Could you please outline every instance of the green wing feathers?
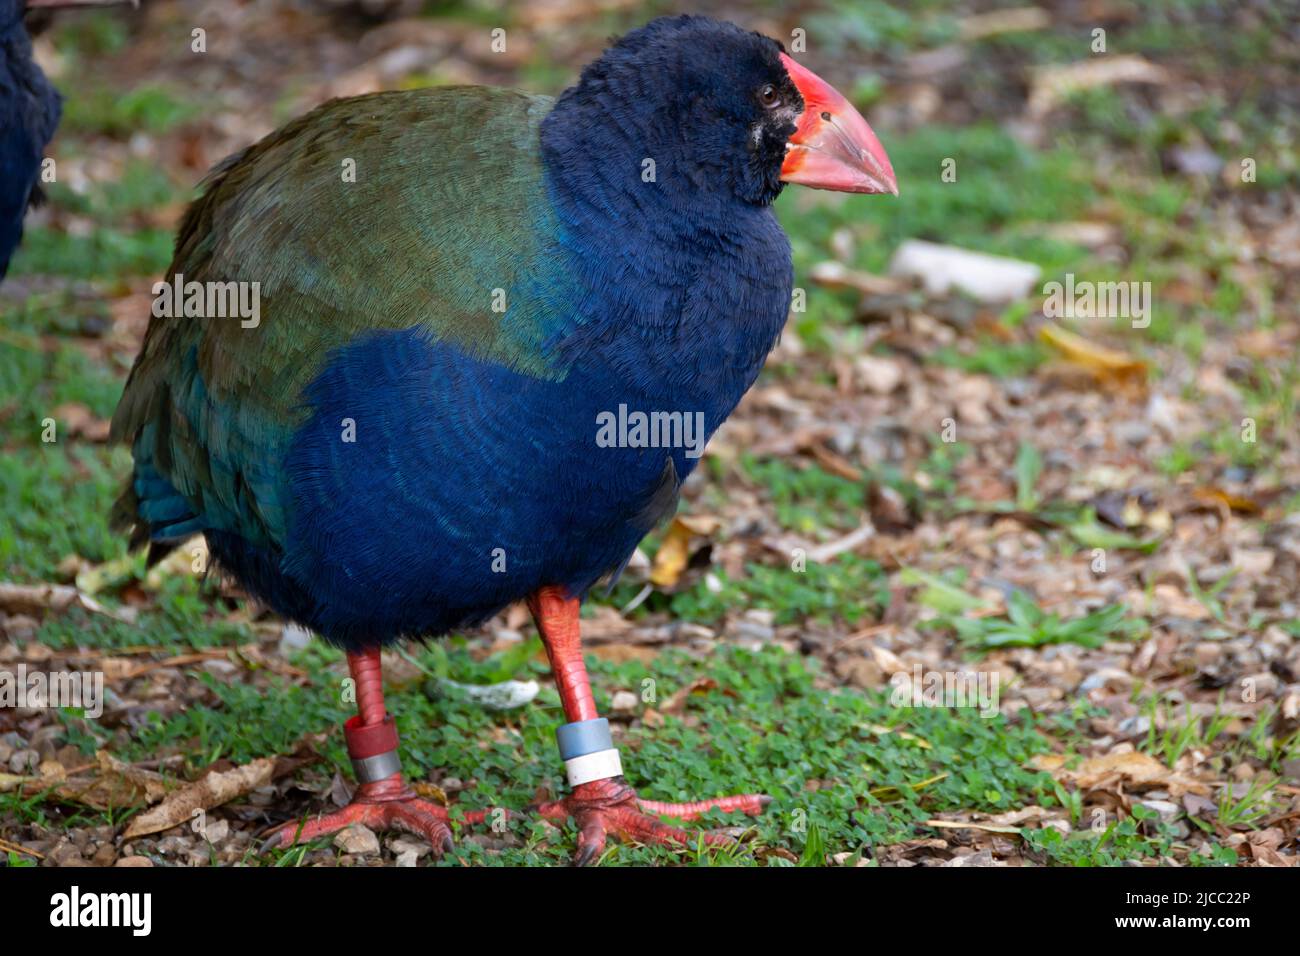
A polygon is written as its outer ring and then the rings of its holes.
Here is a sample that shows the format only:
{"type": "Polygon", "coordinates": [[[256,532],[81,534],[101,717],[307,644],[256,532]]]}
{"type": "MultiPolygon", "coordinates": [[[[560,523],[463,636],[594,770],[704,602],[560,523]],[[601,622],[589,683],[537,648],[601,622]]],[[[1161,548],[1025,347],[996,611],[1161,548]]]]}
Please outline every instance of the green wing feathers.
{"type": "MultiPolygon", "coordinates": [[[[234,528],[253,540],[277,541],[283,529],[283,491],[277,467],[287,441],[305,413],[299,398],[334,350],[371,331],[425,327],[431,339],[447,340],[476,355],[543,377],[561,374],[547,363],[547,346],[570,320],[563,307],[567,295],[555,273],[557,228],[543,181],[537,134],[551,100],[514,91],[461,87],[376,94],[326,103],[216,167],[182,221],[168,280],[258,283],[259,317],[255,328],[237,318],[153,317],[113,422],[113,438],[132,443],[137,462],[135,480],[119,502],[116,519],[144,518],[151,480],[162,477],[208,526],[234,528]]],[[[153,507],[168,516],[180,508],[173,500],[153,507]]]]}

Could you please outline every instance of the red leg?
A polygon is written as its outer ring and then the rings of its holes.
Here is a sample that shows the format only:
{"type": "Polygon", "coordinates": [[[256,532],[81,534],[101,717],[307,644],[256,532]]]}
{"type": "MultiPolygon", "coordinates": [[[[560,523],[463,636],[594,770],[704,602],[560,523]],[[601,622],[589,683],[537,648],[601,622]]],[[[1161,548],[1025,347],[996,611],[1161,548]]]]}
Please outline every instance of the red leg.
{"type": "MultiPolygon", "coordinates": [[[[572,816],[579,829],[578,848],[573,862],[582,866],[599,856],[609,833],[629,842],[688,845],[695,839],[690,832],[657,820],[659,814],[690,820],[711,809],[759,815],[772,798],[762,795],[744,795],[680,804],[641,800],[620,775],[578,783],[568,797],[542,805],[537,811],[548,820],[561,821],[572,816]]],[[[561,587],[543,587],[529,599],[529,606],[536,620],[551,663],[566,717],[571,724],[598,718],[580,645],[579,600],[567,597],[561,587]]],[[[733,842],[727,835],[705,832],[702,837],[708,845],[727,845],[733,842]]]]}
{"type": "MultiPolygon", "coordinates": [[[[405,784],[396,756],[397,736],[384,702],[380,651],[375,649],[348,655],[349,669],[355,683],[358,714],[344,725],[349,751],[361,781],[351,803],[345,807],[304,823],[294,822],[278,827],[263,844],[263,851],[276,847],[285,847],[340,831],[353,824],[361,824],[376,830],[402,830],[427,839],[437,857],[453,847],[447,812],[443,807],[419,798],[405,784]]],[[[487,816],[484,810],[465,815],[468,822],[480,822],[487,816]]]]}

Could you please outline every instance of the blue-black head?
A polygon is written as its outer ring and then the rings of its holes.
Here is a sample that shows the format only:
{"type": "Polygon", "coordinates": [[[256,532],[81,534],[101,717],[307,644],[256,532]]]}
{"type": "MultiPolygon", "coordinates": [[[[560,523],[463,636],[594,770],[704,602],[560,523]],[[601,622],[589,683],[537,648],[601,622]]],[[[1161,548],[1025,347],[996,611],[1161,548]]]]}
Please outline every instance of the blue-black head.
{"type": "Polygon", "coordinates": [[[682,212],[737,202],[758,206],[769,206],[787,182],[859,192],[897,192],[889,160],[865,121],[841,95],[785,54],[779,42],[731,24],[697,16],[660,18],[625,36],[584,69],[577,84],[564,92],[543,126],[543,147],[548,159],[574,174],[590,163],[589,178],[617,189],[650,187],[682,212]]]}
{"type": "Polygon", "coordinates": [[[5,33],[14,26],[20,23],[25,13],[25,0],[0,0],[0,34],[5,33]]]}

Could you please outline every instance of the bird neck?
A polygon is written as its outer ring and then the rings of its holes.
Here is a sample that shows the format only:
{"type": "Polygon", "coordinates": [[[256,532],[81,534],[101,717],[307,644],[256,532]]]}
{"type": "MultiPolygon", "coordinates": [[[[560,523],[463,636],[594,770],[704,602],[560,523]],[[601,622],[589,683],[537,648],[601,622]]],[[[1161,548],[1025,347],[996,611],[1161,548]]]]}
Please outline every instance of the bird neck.
{"type": "Polygon", "coordinates": [[[24,10],[22,5],[0,2],[0,39],[6,39],[15,28],[22,29],[25,37],[24,18],[24,10]]]}
{"type": "Polygon", "coordinates": [[[637,241],[675,239],[678,246],[689,247],[692,241],[739,241],[754,229],[774,221],[769,205],[739,199],[727,150],[735,144],[716,142],[692,142],[684,138],[674,116],[627,103],[604,86],[589,87],[585,82],[563,93],[540,125],[540,147],[552,193],[562,211],[570,214],[570,226],[604,233],[612,229],[637,241]]]}
{"type": "MultiPolygon", "coordinates": [[[[671,164],[656,163],[654,179],[646,177],[635,130],[584,109],[566,108],[564,97],[542,123],[540,137],[546,186],[559,228],[556,238],[578,297],[571,305],[578,327],[557,344],[556,363],[591,370],[608,369],[616,394],[705,411],[711,433],[753,382],[785,323],[793,281],[789,244],[771,209],[676,181],[671,164]]],[[[595,392],[606,391],[595,381],[587,384],[595,392]]]]}

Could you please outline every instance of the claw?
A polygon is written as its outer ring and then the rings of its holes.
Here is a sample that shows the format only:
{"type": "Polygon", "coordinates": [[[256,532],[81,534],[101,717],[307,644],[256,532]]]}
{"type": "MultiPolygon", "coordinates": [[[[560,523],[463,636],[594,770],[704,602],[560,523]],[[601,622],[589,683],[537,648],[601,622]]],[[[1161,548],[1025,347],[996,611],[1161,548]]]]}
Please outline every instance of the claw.
{"type": "Polygon", "coordinates": [[[262,845],[261,853],[278,847],[283,848],[336,833],[354,824],[361,824],[375,830],[399,830],[423,837],[429,842],[435,858],[455,849],[448,825],[448,812],[439,806],[410,795],[401,798],[378,801],[360,800],[306,822],[294,821],[277,828],[262,845]]]}
{"type": "Polygon", "coordinates": [[[259,845],[258,854],[263,855],[280,846],[282,842],[280,833],[277,829],[270,837],[266,839],[259,845]]]}
{"type": "Polygon", "coordinates": [[[586,867],[597,855],[598,851],[596,846],[589,844],[588,845],[579,847],[572,861],[572,865],[576,867],[586,867]]]}
{"type": "MultiPolygon", "coordinates": [[[[660,821],[658,815],[674,816],[683,819],[693,819],[712,809],[758,815],[772,800],[765,795],[744,795],[679,804],[637,799],[634,791],[619,777],[579,785],[567,798],[536,806],[536,813],[545,819],[557,821],[572,817],[579,827],[578,844],[573,861],[574,866],[585,866],[597,858],[604,847],[608,833],[628,842],[687,847],[693,842],[692,833],[660,821]]],[[[737,841],[723,833],[704,831],[697,836],[710,846],[732,846],[737,841]]]]}

